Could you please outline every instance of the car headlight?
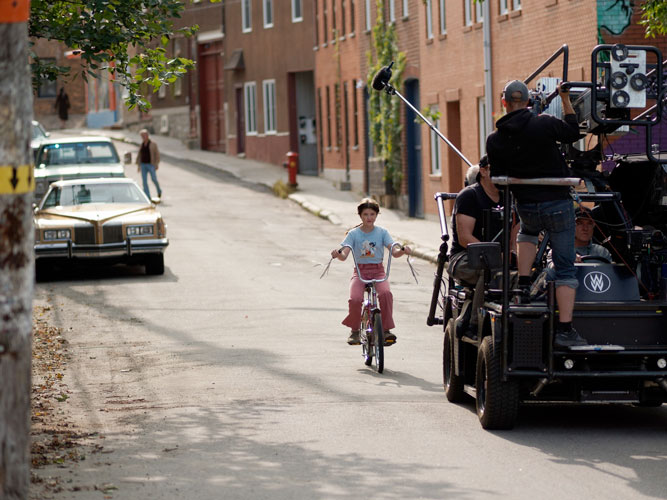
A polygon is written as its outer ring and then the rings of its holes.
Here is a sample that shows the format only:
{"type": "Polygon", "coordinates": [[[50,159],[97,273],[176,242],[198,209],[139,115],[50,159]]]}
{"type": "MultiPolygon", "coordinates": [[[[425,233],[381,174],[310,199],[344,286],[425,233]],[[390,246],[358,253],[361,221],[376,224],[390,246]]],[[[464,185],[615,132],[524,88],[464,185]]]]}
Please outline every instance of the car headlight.
{"type": "Polygon", "coordinates": [[[127,237],[134,236],[145,236],[154,234],[154,229],[153,225],[138,225],[134,226],[127,226],[127,237]]]}
{"type": "Polygon", "coordinates": [[[44,240],[52,240],[71,239],[71,231],[68,229],[60,229],[58,230],[48,230],[44,231],[44,240]]]}

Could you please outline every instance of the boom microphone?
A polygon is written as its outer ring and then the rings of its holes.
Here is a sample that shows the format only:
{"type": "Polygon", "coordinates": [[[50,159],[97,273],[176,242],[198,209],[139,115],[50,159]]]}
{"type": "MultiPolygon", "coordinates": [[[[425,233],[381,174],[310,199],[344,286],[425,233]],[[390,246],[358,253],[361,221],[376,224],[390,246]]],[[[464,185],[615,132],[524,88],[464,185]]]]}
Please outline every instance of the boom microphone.
{"type": "Polygon", "coordinates": [[[388,83],[391,78],[392,74],[391,68],[394,64],[392,60],[391,64],[380,69],[373,79],[372,84],[373,89],[380,91],[383,90],[388,83]]]}

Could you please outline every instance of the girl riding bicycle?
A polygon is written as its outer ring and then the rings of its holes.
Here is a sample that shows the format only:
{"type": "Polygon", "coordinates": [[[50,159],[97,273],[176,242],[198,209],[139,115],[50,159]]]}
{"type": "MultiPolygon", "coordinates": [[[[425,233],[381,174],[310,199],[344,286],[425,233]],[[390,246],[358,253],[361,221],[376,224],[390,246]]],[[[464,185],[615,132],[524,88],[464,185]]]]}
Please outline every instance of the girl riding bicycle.
{"type": "MultiPolygon", "coordinates": [[[[379,203],[369,198],[364,198],[358,206],[357,210],[362,222],[357,226],[349,231],[341,245],[350,245],[354,250],[356,259],[359,263],[359,269],[364,279],[379,279],[384,278],[385,274],[383,263],[384,249],[389,249],[394,242],[387,230],[379,226],[375,226],[375,221],[379,212],[379,203]]],[[[355,268],[350,284],[349,314],[341,323],[352,330],[347,342],[351,345],[358,345],[360,341],[359,331],[365,284],[359,280],[355,268]]],[[[388,281],[376,283],[381,312],[382,324],[385,330],[384,335],[385,345],[392,345],[397,341],[396,336],[390,331],[395,325],[393,319],[393,298],[388,281]]],[[[337,249],[332,250],[331,256],[342,261],[347,259],[350,249],[346,247],[341,250],[337,249]]],[[[406,246],[399,248],[395,246],[391,256],[396,257],[411,253],[411,249],[406,246]]]]}

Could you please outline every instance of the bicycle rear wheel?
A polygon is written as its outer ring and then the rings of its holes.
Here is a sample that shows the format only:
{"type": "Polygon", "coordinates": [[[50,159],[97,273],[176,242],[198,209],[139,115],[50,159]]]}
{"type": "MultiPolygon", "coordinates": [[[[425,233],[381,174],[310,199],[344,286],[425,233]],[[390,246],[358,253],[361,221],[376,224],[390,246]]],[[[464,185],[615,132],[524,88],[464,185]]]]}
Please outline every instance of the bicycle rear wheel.
{"type": "Polygon", "coordinates": [[[378,373],[382,373],[384,368],[384,334],[380,311],[373,312],[373,346],[375,357],[375,366],[378,373]]]}

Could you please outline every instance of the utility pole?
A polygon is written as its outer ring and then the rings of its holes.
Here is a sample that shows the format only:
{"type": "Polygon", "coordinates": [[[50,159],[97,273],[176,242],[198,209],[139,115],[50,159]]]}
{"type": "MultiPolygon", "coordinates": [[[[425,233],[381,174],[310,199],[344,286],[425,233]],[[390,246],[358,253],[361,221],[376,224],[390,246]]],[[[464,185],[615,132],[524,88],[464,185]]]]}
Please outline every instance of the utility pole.
{"type": "Polygon", "coordinates": [[[4,500],[27,499],[30,480],[30,420],[32,308],[34,273],[32,207],[34,184],[32,157],[30,146],[32,111],[32,90],[28,56],[28,24],[30,0],[0,0],[0,114],[0,497],[4,500]]]}

